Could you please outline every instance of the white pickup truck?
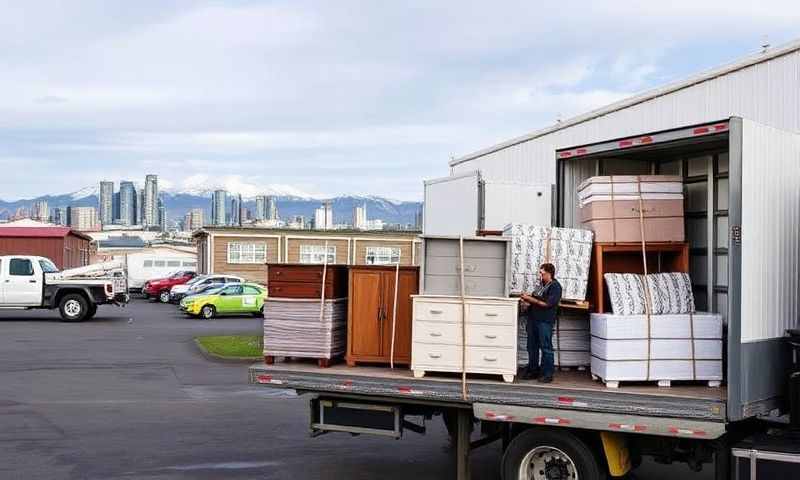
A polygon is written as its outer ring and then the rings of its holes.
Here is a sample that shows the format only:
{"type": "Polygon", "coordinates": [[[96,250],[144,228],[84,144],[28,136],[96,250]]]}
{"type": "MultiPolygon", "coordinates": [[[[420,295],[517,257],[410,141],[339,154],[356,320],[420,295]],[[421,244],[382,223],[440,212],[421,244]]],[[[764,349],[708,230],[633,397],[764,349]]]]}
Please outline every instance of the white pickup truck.
{"type": "Polygon", "coordinates": [[[54,309],[58,308],[63,321],[76,322],[88,319],[95,315],[98,305],[107,304],[121,305],[128,302],[127,282],[123,266],[115,261],[62,271],[60,271],[50,259],[44,257],[20,255],[0,256],[0,308],[29,309],[54,309]]]}

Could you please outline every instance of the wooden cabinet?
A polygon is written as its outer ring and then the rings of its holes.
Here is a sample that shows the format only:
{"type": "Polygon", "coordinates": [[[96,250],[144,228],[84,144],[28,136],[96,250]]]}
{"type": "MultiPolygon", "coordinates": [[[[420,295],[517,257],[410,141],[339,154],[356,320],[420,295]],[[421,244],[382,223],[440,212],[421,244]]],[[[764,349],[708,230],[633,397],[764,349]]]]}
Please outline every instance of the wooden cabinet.
{"type": "Polygon", "coordinates": [[[411,295],[418,294],[419,272],[418,267],[400,267],[398,275],[395,266],[360,266],[349,268],[348,334],[347,363],[352,366],[359,362],[372,363],[389,363],[392,346],[392,328],[394,307],[395,277],[398,281],[396,317],[394,331],[394,362],[400,364],[409,364],[411,349],[411,326],[412,306],[411,295]]]}
{"type": "Polygon", "coordinates": [[[517,316],[518,300],[505,298],[485,298],[467,297],[463,307],[459,297],[437,296],[414,296],[413,301],[413,338],[411,367],[416,378],[423,377],[428,371],[449,372],[460,372],[462,367],[462,348],[465,348],[466,366],[464,370],[468,373],[496,374],[503,376],[504,381],[512,382],[517,370],[517,316]],[[466,347],[462,347],[462,323],[466,340],[466,347]]]}
{"type": "MultiPolygon", "coordinates": [[[[267,273],[269,297],[282,298],[309,299],[320,299],[322,292],[323,265],[281,264],[269,264],[267,273]]],[[[325,275],[325,299],[347,298],[347,267],[340,265],[328,265],[325,275]]]]}

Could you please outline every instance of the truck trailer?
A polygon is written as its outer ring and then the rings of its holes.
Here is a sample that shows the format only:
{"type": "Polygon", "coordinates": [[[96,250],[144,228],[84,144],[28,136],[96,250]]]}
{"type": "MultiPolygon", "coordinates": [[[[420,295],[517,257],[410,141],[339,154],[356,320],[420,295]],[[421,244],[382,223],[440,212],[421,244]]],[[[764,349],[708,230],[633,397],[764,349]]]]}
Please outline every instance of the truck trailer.
{"type": "Polygon", "coordinates": [[[284,362],[250,367],[250,383],[310,394],[310,434],[336,432],[385,435],[400,438],[405,431],[424,432],[419,420],[442,414],[456,443],[458,480],[469,479],[469,450],[496,440],[505,448],[500,471],[503,479],[592,479],[623,476],[648,455],[661,462],[683,462],[694,470],[713,467],[716,479],[800,478],[800,378],[796,348],[800,287],[800,135],[732,116],[707,123],[577,145],[565,145],[551,152],[556,174],[551,225],[579,228],[577,186],[594,175],[678,175],[683,179],[686,205],[685,225],[691,254],[690,271],[698,309],[722,314],[725,322],[724,383],[719,387],[689,382],[661,389],[655,383],[609,388],[582,371],[558,372],[551,385],[518,379],[511,384],[488,378],[469,378],[464,392],[460,376],[434,375],[416,379],[408,369],[363,366],[320,368],[310,364],[284,362]],[[472,440],[473,424],[480,424],[481,438],[472,440]]]}

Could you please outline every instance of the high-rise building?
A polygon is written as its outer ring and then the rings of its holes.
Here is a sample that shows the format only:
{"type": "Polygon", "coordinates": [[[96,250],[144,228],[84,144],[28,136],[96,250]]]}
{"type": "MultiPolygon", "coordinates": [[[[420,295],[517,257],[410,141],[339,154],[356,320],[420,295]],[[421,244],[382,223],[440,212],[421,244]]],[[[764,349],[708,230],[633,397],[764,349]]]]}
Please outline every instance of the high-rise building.
{"type": "Polygon", "coordinates": [[[159,197],[158,192],[158,180],[157,175],[150,174],[145,176],[145,183],[143,197],[143,225],[146,227],[159,225],[158,218],[158,201],[159,197]]]}
{"type": "Polygon", "coordinates": [[[99,220],[104,225],[111,225],[113,222],[113,207],[114,183],[110,181],[100,181],[99,200],[99,220]]]}
{"type": "Polygon", "coordinates": [[[119,220],[122,225],[133,225],[137,223],[136,212],[136,190],[134,184],[129,181],[121,181],[119,191],[119,220]]]}
{"type": "Polygon", "coordinates": [[[204,213],[202,209],[193,209],[186,213],[184,220],[184,230],[189,231],[194,231],[199,229],[203,227],[203,221],[204,213]]]}
{"type": "Polygon", "coordinates": [[[137,191],[135,208],[136,214],[136,225],[144,225],[144,189],[137,191]]]}
{"type": "Polygon", "coordinates": [[[279,214],[278,216],[277,202],[275,196],[270,196],[267,198],[266,213],[266,218],[269,220],[278,220],[279,214]]]}
{"type": "Polygon", "coordinates": [[[423,208],[421,208],[416,212],[415,217],[414,229],[418,231],[421,231],[423,222],[423,208]]]}
{"type": "Polygon", "coordinates": [[[69,222],[69,226],[76,230],[83,231],[95,231],[99,229],[99,224],[97,210],[93,207],[68,207],[69,222]]]}
{"type": "Polygon", "coordinates": [[[367,224],[367,218],[366,203],[361,205],[353,207],[353,222],[352,224],[354,229],[361,230],[365,229],[367,224]]]}
{"type": "Polygon", "coordinates": [[[41,221],[47,221],[49,218],[49,211],[47,202],[43,200],[38,200],[40,201],[35,202],[33,207],[32,216],[35,219],[41,221]]]}
{"type": "Polygon", "coordinates": [[[314,228],[318,230],[327,230],[333,228],[333,214],[332,203],[329,201],[325,201],[320,207],[315,210],[314,228]]]}
{"type": "Polygon", "coordinates": [[[231,200],[231,209],[229,217],[229,225],[241,225],[242,221],[241,215],[242,209],[241,194],[234,196],[231,200]]]}
{"type": "Polygon", "coordinates": [[[227,192],[224,190],[217,190],[212,194],[211,224],[219,226],[226,224],[226,214],[227,192]]]}
{"type": "Polygon", "coordinates": [[[67,225],[68,221],[67,208],[65,207],[56,207],[52,209],[50,217],[50,222],[57,225],[67,225]]]}
{"type": "Polygon", "coordinates": [[[256,196],[255,203],[255,219],[258,221],[262,221],[267,219],[267,196],[263,195],[258,195],[260,196],[256,196]]]}
{"type": "Polygon", "coordinates": [[[158,213],[157,217],[158,221],[158,225],[161,232],[165,232],[167,229],[167,214],[166,207],[164,203],[162,198],[158,198],[157,205],[157,209],[158,213]]]}

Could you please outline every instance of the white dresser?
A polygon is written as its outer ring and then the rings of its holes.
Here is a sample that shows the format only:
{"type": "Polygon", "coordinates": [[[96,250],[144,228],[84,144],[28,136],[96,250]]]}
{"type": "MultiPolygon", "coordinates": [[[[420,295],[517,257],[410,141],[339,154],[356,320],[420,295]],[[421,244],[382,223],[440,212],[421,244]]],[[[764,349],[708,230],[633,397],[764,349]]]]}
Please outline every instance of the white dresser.
{"type": "MultiPolygon", "coordinates": [[[[517,372],[517,322],[518,300],[510,298],[465,297],[466,321],[466,373],[473,373],[502,375],[505,382],[512,382],[517,372]]],[[[417,295],[413,297],[413,315],[411,367],[415,377],[422,378],[427,371],[450,372],[462,372],[462,305],[459,297],[430,295],[417,295]]]]}

